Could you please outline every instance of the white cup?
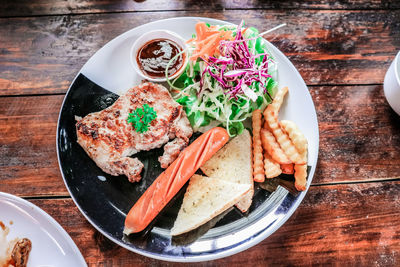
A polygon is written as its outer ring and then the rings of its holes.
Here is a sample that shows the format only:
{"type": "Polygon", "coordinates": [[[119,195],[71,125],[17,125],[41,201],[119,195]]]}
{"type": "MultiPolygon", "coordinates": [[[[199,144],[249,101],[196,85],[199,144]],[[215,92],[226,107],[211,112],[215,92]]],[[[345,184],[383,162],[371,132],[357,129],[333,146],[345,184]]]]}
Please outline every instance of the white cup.
{"type": "Polygon", "coordinates": [[[384,83],[384,93],[387,100],[389,104],[396,113],[400,115],[400,51],[396,56],[394,60],[391,64],[385,76],[384,83]]]}

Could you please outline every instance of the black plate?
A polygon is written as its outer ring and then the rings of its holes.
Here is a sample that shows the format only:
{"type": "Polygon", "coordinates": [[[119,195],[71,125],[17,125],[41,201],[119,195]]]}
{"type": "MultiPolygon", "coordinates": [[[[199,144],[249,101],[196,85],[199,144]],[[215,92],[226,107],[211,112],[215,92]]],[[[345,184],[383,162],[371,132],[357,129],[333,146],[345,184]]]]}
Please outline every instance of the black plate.
{"type": "Polygon", "coordinates": [[[140,183],[130,183],[125,176],[112,176],[105,173],[94,163],[76,141],[75,116],[83,117],[89,113],[101,110],[111,105],[119,96],[110,92],[92,82],[82,74],[79,74],[70,88],[65,98],[60,114],[57,132],[57,145],[60,168],[66,185],[73,199],[80,210],[92,225],[111,240],[126,248],[141,254],[155,258],[174,261],[197,261],[218,258],[233,254],[259,242],[278,228],[288,217],[288,211],[298,205],[298,196],[293,195],[281,187],[271,193],[256,186],[254,199],[248,214],[243,214],[234,208],[226,212],[222,218],[214,220],[205,226],[184,236],[173,239],[169,236],[169,230],[172,226],[182,201],[183,189],[156,219],[149,231],[144,235],[127,237],[123,235],[124,221],[127,213],[133,205],[159,174],[163,171],[157,159],[163,152],[162,148],[140,153],[136,155],[145,164],[140,183]]]}

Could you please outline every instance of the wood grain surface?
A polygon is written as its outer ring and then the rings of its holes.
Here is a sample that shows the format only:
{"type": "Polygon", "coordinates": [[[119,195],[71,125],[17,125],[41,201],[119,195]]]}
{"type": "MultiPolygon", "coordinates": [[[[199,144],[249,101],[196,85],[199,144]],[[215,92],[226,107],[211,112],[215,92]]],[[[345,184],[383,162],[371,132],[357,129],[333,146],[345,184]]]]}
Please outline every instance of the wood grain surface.
{"type": "MultiPolygon", "coordinates": [[[[383,95],[383,88],[379,85],[374,86],[314,86],[309,89],[313,98],[318,116],[320,135],[319,159],[314,179],[312,184],[339,183],[357,181],[400,179],[400,119],[388,105],[383,95]]],[[[68,195],[62,180],[57,161],[55,136],[59,111],[64,95],[47,95],[49,96],[0,97],[0,174],[0,191],[5,190],[21,196],[29,196],[68,195]]]]}
{"type": "MultiPolygon", "coordinates": [[[[197,264],[199,266],[221,266],[232,265],[236,266],[249,264],[249,258],[254,265],[289,266],[332,265],[359,266],[395,266],[400,264],[400,223],[398,216],[400,209],[399,195],[400,191],[400,181],[394,182],[349,184],[351,185],[319,186],[311,187],[303,202],[290,219],[274,234],[256,246],[230,257],[214,261],[197,264]]],[[[32,202],[42,208],[56,219],[67,231],[80,249],[89,266],[172,266],[185,265],[159,261],[135,254],[113,243],[96,231],[83,217],[70,199],[35,200],[35,198],[32,202]]]]}
{"type": "Polygon", "coordinates": [[[161,12],[130,13],[92,14],[68,16],[47,16],[0,19],[0,35],[2,39],[0,46],[0,95],[44,94],[57,93],[65,93],[70,83],[87,60],[106,43],[120,34],[141,24],[160,19],[181,16],[200,16],[217,18],[239,24],[241,17],[249,25],[257,27],[262,31],[284,22],[289,25],[266,38],[274,44],[293,62],[308,85],[367,84],[379,84],[383,82],[384,75],[400,46],[400,10],[361,11],[291,10],[227,10],[223,12],[177,11],[161,12]]]}
{"type": "Polygon", "coordinates": [[[227,258],[196,264],[200,266],[308,266],[313,265],[332,266],[400,266],[400,224],[398,218],[400,211],[400,118],[388,105],[383,94],[383,81],[385,73],[400,47],[400,1],[378,0],[307,0],[303,1],[253,0],[186,1],[166,0],[93,0],[44,0],[38,1],[16,0],[0,2],[0,191],[24,197],[50,214],[63,226],[78,246],[89,266],[168,266],[185,265],[154,260],[131,252],[111,242],[91,226],[73,203],[63,182],[58,166],[56,148],[56,130],[58,116],[66,90],[85,62],[101,47],[120,34],[142,24],[160,19],[187,16],[210,17],[237,23],[243,18],[247,25],[256,27],[262,31],[285,22],[288,26],[266,37],[291,60],[307,83],[316,108],[320,132],[319,159],[312,185],[304,200],[291,218],[274,234],[259,244],[245,251],[227,258]]]}
{"type": "Polygon", "coordinates": [[[377,9],[393,9],[400,8],[400,3],[396,1],[375,0],[371,1],[355,0],[346,0],[342,1],[330,0],[303,0],[290,1],[270,0],[266,1],[252,0],[225,0],[213,1],[197,0],[181,1],[159,0],[104,0],[100,1],[82,0],[72,0],[68,1],[56,0],[44,0],[38,1],[18,0],[16,1],[8,1],[2,4],[2,9],[0,9],[0,17],[25,16],[72,14],[111,12],[126,12],[149,11],[184,10],[203,10],[205,6],[210,10],[222,11],[232,9],[246,10],[251,9],[296,9],[300,8],[305,9],[358,9],[362,10],[377,9]]]}
{"type": "Polygon", "coordinates": [[[58,115],[62,102],[64,96],[59,96],[14,97],[0,97],[0,191],[12,192],[13,194],[26,196],[41,195],[66,195],[68,194],[63,182],[58,166],[56,150],[56,130],[58,115]]]}

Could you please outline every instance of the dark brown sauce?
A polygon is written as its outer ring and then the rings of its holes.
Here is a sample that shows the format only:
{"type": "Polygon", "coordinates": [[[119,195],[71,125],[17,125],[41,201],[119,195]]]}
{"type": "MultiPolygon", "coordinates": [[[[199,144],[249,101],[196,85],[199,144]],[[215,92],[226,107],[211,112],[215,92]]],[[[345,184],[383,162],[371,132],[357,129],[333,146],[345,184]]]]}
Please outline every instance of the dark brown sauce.
{"type": "MultiPolygon", "coordinates": [[[[164,77],[167,65],[170,61],[173,58],[182,51],[182,48],[177,44],[171,40],[165,39],[156,39],[150,41],[141,47],[138,53],[136,59],[139,66],[143,73],[152,78],[157,78],[164,77]]],[[[170,63],[168,71],[168,76],[171,76],[178,72],[183,65],[185,58],[184,53],[174,59],[174,61],[170,63]]]]}

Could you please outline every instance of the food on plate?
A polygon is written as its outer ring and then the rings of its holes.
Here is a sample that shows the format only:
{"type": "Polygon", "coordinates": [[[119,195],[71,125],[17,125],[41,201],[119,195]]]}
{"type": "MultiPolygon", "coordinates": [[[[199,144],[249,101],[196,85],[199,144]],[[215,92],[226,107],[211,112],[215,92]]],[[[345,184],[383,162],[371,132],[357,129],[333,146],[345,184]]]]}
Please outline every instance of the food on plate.
{"type": "Polygon", "coordinates": [[[168,66],[168,76],[171,76],[178,72],[183,66],[185,61],[185,54],[180,52],[184,49],[175,42],[171,40],[162,38],[164,39],[158,39],[152,40],[143,45],[139,50],[136,56],[136,60],[139,67],[142,72],[146,75],[152,78],[157,78],[164,77],[168,66]]]}
{"type": "Polygon", "coordinates": [[[230,41],[234,39],[232,31],[228,30],[221,31],[217,29],[217,26],[212,26],[207,24],[203,22],[198,22],[195,27],[196,33],[196,37],[186,41],[189,43],[194,43],[195,49],[192,54],[189,60],[195,61],[199,58],[208,58],[208,56],[216,56],[221,55],[219,49],[221,41],[225,41],[229,40],[230,41]]]}
{"type": "Polygon", "coordinates": [[[160,147],[165,144],[164,149],[164,154],[158,159],[164,169],[175,160],[182,149],[186,147],[188,143],[193,131],[182,107],[172,99],[167,89],[161,85],[147,82],[134,87],[118,98],[113,105],[101,111],[88,114],[83,118],[77,117],[76,129],[78,142],[86,152],[104,172],[117,176],[125,174],[132,183],[138,181],[142,178],[140,174],[143,168],[143,164],[136,158],[128,157],[140,151],[146,151],[160,147]],[[127,121],[129,114],[138,109],[143,109],[146,104],[156,112],[157,116],[148,126],[148,130],[142,133],[137,132],[132,124],[127,121]]]}
{"type": "Polygon", "coordinates": [[[251,190],[251,186],[248,184],[243,184],[228,182],[228,181],[213,177],[206,177],[194,174],[190,179],[188,187],[184,196],[183,202],[181,206],[173,227],[171,230],[171,235],[174,236],[186,233],[206,223],[237,203],[245,194],[251,190]]]}
{"type": "MultiPolygon", "coordinates": [[[[291,161],[296,164],[304,164],[306,163],[301,157],[299,153],[287,134],[283,131],[279,125],[278,120],[278,113],[283,101],[284,97],[288,91],[288,87],[284,87],[277,92],[274,99],[270,105],[268,105],[264,112],[265,123],[266,123],[284,152],[291,161]]],[[[283,161],[279,163],[284,164],[283,161]]]]}
{"type": "Polygon", "coordinates": [[[193,128],[196,131],[206,126],[221,125],[226,128],[230,136],[240,135],[244,129],[244,121],[252,116],[252,112],[256,109],[264,109],[270,101],[276,87],[276,64],[270,52],[264,39],[260,37],[257,29],[250,27],[244,28],[242,22],[239,26],[227,25],[217,25],[213,26],[200,22],[196,26],[196,34],[188,43],[190,59],[183,75],[169,83],[174,92],[174,100],[183,105],[193,128]]]}
{"type": "Polygon", "coordinates": [[[283,174],[294,174],[296,190],[305,190],[307,173],[307,140],[292,122],[278,120],[278,114],[288,90],[287,86],[277,91],[276,72],[276,62],[267,49],[267,44],[255,28],[245,27],[243,23],[237,26],[225,25],[212,26],[199,21],[195,28],[196,34],[188,42],[188,51],[168,39],[155,39],[145,43],[134,57],[141,71],[149,77],[158,78],[165,76],[173,96],[161,85],[147,82],[132,88],[108,108],[77,119],[76,127],[78,143],[103,171],[113,175],[126,175],[131,182],[139,181],[143,165],[138,159],[130,157],[140,151],[146,151],[164,146],[164,154],[158,159],[162,168],[166,168],[131,208],[125,219],[124,234],[139,233],[146,229],[157,216],[189,180],[189,184],[171,233],[174,236],[186,233],[208,222],[234,205],[242,212],[247,212],[252,204],[254,193],[254,182],[265,182],[265,177],[273,178],[283,174]],[[186,148],[194,131],[206,131],[186,148]],[[245,127],[251,118],[253,137],[245,127]],[[195,174],[199,168],[207,177],[195,174]],[[175,74],[179,76],[173,80],[168,79],[175,74]],[[266,121],[262,129],[262,115],[266,121]]]}
{"type": "MultiPolygon", "coordinates": [[[[294,168],[295,186],[298,191],[304,191],[306,188],[307,168],[307,164],[296,164],[295,163],[294,168]]],[[[307,153],[306,151],[302,153],[307,153]]]]}
{"type": "Polygon", "coordinates": [[[292,163],[288,164],[280,164],[280,167],[282,171],[282,173],[287,174],[293,174],[294,172],[294,164],[292,163]]]}
{"type": "MultiPolygon", "coordinates": [[[[280,125],[282,128],[289,136],[299,153],[301,153],[307,150],[308,146],[308,144],[307,140],[304,135],[298,127],[293,121],[287,120],[280,120],[280,125]]],[[[302,159],[305,160],[307,159],[302,159]]]]}
{"type": "Polygon", "coordinates": [[[254,193],[254,188],[252,164],[252,160],[251,137],[249,131],[245,129],[242,134],[235,137],[226,145],[221,149],[211,158],[200,167],[203,173],[207,176],[225,180],[230,182],[242,184],[250,185],[251,189],[245,195],[236,205],[237,208],[243,212],[246,212],[250,207],[254,193]]]}
{"type": "Polygon", "coordinates": [[[282,149],[276,140],[273,134],[267,129],[263,128],[262,130],[261,128],[261,137],[262,143],[264,150],[268,152],[272,159],[280,164],[287,164],[291,163],[291,161],[282,149]]]}
{"type": "Polygon", "coordinates": [[[251,137],[248,130],[244,130],[243,133],[235,137],[200,167],[203,173],[209,177],[195,175],[190,179],[188,188],[185,194],[183,202],[177,218],[171,231],[171,235],[179,235],[192,230],[204,224],[234,205],[243,212],[246,212],[250,207],[254,193],[254,182],[253,182],[251,154],[252,152],[251,137]]]}
{"type": "Polygon", "coordinates": [[[23,267],[27,266],[28,261],[30,252],[32,247],[32,244],[30,240],[26,238],[25,238],[18,240],[14,246],[11,257],[14,262],[16,267],[23,267]]]}
{"type": "Polygon", "coordinates": [[[131,113],[129,113],[127,121],[133,125],[135,129],[138,133],[143,133],[147,131],[148,131],[149,125],[157,116],[157,114],[155,110],[147,104],[143,104],[143,108],[139,108],[139,107],[131,113]]]}
{"type": "Polygon", "coordinates": [[[1,220],[0,222],[0,266],[9,267],[26,267],[29,259],[29,255],[32,247],[31,241],[27,238],[16,238],[12,240],[8,241],[7,237],[11,229],[5,225],[1,220]]]}
{"type": "MultiPolygon", "coordinates": [[[[286,120],[281,120],[280,124],[285,131],[286,131],[296,147],[299,152],[301,157],[304,162],[307,162],[307,152],[308,144],[307,140],[296,124],[294,122],[286,120]]],[[[295,164],[294,167],[295,186],[297,190],[302,191],[306,189],[307,165],[308,164],[295,164]]]]}
{"type": "Polygon", "coordinates": [[[279,90],[272,102],[264,111],[265,122],[264,127],[261,131],[261,137],[264,150],[265,148],[264,161],[265,174],[267,178],[272,178],[277,177],[280,173],[289,174],[294,174],[295,180],[295,188],[299,191],[303,191],[306,189],[307,167],[307,153],[308,145],[307,140],[296,124],[294,122],[286,120],[278,121],[278,113],[283,101],[284,97],[288,90],[287,86],[283,90],[279,90]]]}
{"type": "Polygon", "coordinates": [[[191,144],[180,153],[178,157],[151,185],[133,206],[126,217],[124,231],[125,235],[140,232],[146,228],[166,205],[178,192],[195,172],[223,146],[228,142],[229,136],[224,128],[215,127],[200,136],[191,144]]]}
{"type": "Polygon", "coordinates": [[[272,158],[268,152],[265,152],[264,155],[264,164],[265,176],[268,178],[274,178],[278,176],[282,173],[282,168],[281,170],[280,164],[273,159],[272,158]]]}
{"type": "Polygon", "coordinates": [[[264,166],[263,159],[263,150],[262,146],[260,132],[261,134],[262,118],[262,113],[260,109],[255,109],[257,110],[253,111],[252,117],[253,139],[252,146],[253,144],[253,158],[253,177],[254,181],[259,182],[264,182],[265,178],[264,166]]]}

